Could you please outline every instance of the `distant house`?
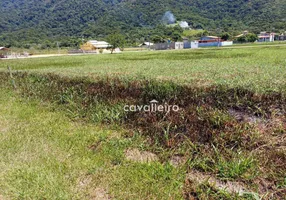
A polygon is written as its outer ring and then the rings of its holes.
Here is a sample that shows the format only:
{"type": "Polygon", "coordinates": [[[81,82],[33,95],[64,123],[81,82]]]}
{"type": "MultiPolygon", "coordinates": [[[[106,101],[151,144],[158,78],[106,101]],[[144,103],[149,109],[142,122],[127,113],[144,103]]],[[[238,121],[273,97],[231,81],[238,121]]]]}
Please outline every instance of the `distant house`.
{"type": "Polygon", "coordinates": [[[211,47],[218,46],[216,47],[223,46],[228,46],[233,45],[233,41],[226,41],[220,38],[221,37],[213,36],[203,36],[199,41],[199,47],[211,47]]]}
{"type": "Polygon", "coordinates": [[[273,42],[275,39],[275,33],[273,33],[261,32],[258,36],[258,42],[273,42]]]}
{"type": "Polygon", "coordinates": [[[275,37],[275,40],[279,40],[282,41],[286,40],[286,31],[285,34],[283,32],[282,34],[275,37]]]}
{"type": "Polygon", "coordinates": [[[9,50],[9,48],[4,47],[0,47],[0,58],[6,58],[7,57],[7,53],[9,50]]]}
{"type": "Polygon", "coordinates": [[[112,46],[108,43],[104,41],[90,40],[88,41],[84,44],[80,46],[81,50],[86,51],[94,51],[105,50],[111,47],[112,46]]]}
{"type": "Polygon", "coordinates": [[[10,49],[5,47],[0,47],[0,50],[3,51],[8,51],[10,49]]]}

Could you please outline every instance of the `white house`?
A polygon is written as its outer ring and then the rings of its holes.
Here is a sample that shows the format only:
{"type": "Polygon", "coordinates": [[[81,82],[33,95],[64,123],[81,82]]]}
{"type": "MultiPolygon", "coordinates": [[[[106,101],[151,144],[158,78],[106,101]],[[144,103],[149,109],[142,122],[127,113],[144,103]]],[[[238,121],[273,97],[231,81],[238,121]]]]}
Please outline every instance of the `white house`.
{"type": "Polygon", "coordinates": [[[85,43],[86,44],[81,45],[81,47],[80,48],[85,51],[96,51],[101,49],[104,50],[108,49],[108,48],[112,46],[108,43],[104,41],[90,40],[85,43]]]}
{"type": "Polygon", "coordinates": [[[261,32],[258,36],[258,42],[273,42],[275,37],[275,33],[273,33],[261,32]]]}

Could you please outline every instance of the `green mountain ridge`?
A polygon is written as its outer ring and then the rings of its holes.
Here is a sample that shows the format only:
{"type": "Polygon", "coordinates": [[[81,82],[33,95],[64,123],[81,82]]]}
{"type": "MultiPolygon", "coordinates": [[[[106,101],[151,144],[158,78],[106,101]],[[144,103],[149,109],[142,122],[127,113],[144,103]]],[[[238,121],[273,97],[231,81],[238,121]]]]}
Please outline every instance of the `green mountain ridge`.
{"type": "Polygon", "coordinates": [[[281,32],[286,30],[286,2],[283,0],[275,0],[271,1],[259,0],[192,0],[188,1],[182,0],[159,0],[157,1],[145,0],[49,0],[2,0],[0,3],[0,43],[27,42],[39,43],[43,40],[56,40],[73,37],[76,38],[103,38],[107,35],[115,31],[119,31],[125,34],[130,38],[140,39],[153,30],[157,26],[162,24],[162,17],[166,11],[170,11],[176,16],[177,20],[184,20],[188,22],[192,28],[199,29],[204,29],[214,31],[218,30],[221,31],[233,32],[247,29],[253,32],[266,31],[272,31],[281,32]]]}

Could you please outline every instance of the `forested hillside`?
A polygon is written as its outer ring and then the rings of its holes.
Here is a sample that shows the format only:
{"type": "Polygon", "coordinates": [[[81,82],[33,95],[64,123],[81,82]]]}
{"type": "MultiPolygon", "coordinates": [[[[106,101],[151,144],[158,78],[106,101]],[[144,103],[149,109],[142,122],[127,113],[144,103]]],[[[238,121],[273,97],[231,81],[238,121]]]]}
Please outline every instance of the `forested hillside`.
{"type": "Polygon", "coordinates": [[[194,0],[190,1],[182,0],[100,0],[4,0],[0,0],[0,43],[8,45],[17,45],[21,44],[50,42],[59,40],[63,43],[78,43],[81,38],[103,38],[107,35],[115,31],[119,31],[127,36],[125,37],[132,42],[141,38],[147,37],[155,31],[162,22],[162,17],[166,11],[170,11],[175,15],[177,20],[185,20],[190,24],[191,28],[200,29],[205,29],[209,31],[230,32],[236,32],[246,29],[255,32],[264,31],[273,31],[280,32],[286,30],[286,2],[282,0],[264,1],[266,0],[194,0]]]}

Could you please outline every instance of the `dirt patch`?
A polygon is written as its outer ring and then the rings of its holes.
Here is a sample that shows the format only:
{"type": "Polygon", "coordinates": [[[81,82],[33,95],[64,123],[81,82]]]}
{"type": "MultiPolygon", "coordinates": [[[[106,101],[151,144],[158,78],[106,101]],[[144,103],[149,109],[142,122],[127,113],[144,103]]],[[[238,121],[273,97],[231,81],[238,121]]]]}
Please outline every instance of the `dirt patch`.
{"type": "Polygon", "coordinates": [[[275,128],[279,127],[284,128],[286,120],[284,116],[281,112],[282,111],[271,111],[276,114],[274,114],[270,116],[270,117],[266,119],[252,114],[246,113],[248,112],[236,110],[231,108],[232,109],[228,109],[228,113],[238,121],[238,122],[242,122],[247,123],[254,125],[261,130],[264,131],[275,128]]]}
{"type": "Polygon", "coordinates": [[[240,122],[244,122],[252,124],[258,124],[266,126],[266,121],[265,121],[261,118],[257,116],[253,115],[250,115],[245,112],[236,110],[234,109],[229,109],[228,112],[231,116],[233,116],[236,120],[240,122]]]}
{"type": "Polygon", "coordinates": [[[110,200],[111,198],[108,193],[107,190],[106,190],[102,188],[96,188],[91,194],[91,199],[94,200],[110,200]]]}
{"type": "Polygon", "coordinates": [[[275,185],[273,181],[272,182],[265,179],[259,178],[255,180],[254,179],[254,183],[258,185],[259,186],[258,188],[260,192],[261,193],[265,194],[270,192],[273,193],[273,189],[275,185]]]}
{"type": "Polygon", "coordinates": [[[83,193],[89,198],[87,199],[96,200],[107,200],[112,199],[110,195],[108,194],[108,190],[105,189],[94,184],[92,176],[88,175],[90,176],[82,176],[78,181],[77,188],[75,189],[80,191],[79,192],[83,193]]]}
{"type": "Polygon", "coordinates": [[[174,167],[178,167],[186,162],[186,158],[182,156],[180,156],[174,155],[176,156],[172,156],[170,159],[170,164],[174,166],[174,167]]]}
{"type": "Polygon", "coordinates": [[[0,133],[7,133],[9,130],[8,122],[4,121],[6,120],[0,119],[0,133]]]}
{"type": "Polygon", "coordinates": [[[80,180],[79,179],[79,184],[78,184],[80,188],[84,188],[88,187],[91,183],[92,181],[92,177],[90,176],[86,177],[85,177],[80,180]]]}
{"type": "Polygon", "coordinates": [[[127,160],[132,161],[143,163],[147,163],[157,161],[158,159],[157,155],[156,155],[152,153],[147,151],[143,151],[141,152],[137,149],[127,149],[125,152],[125,156],[127,160]]]}
{"type": "Polygon", "coordinates": [[[217,179],[211,175],[202,173],[197,171],[193,171],[189,173],[186,178],[186,183],[188,183],[190,185],[197,186],[202,184],[206,184],[206,183],[214,188],[214,189],[219,190],[223,190],[231,194],[236,193],[241,196],[246,192],[252,192],[248,190],[247,190],[246,186],[243,183],[239,182],[235,182],[227,181],[223,182],[223,181],[217,179]]]}
{"type": "Polygon", "coordinates": [[[5,127],[1,126],[1,123],[0,126],[0,133],[4,133],[8,132],[9,128],[7,127],[5,127]]]}
{"type": "Polygon", "coordinates": [[[263,199],[285,199],[286,195],[286,189],[285,187],[277,188],[276,184],[275,186],[275,181],[271,181],[263,178],[259,178],[253,181],[257,186],[258,184],[258,189],[260,194],[264,194],[263,197],[263,199]]]}

